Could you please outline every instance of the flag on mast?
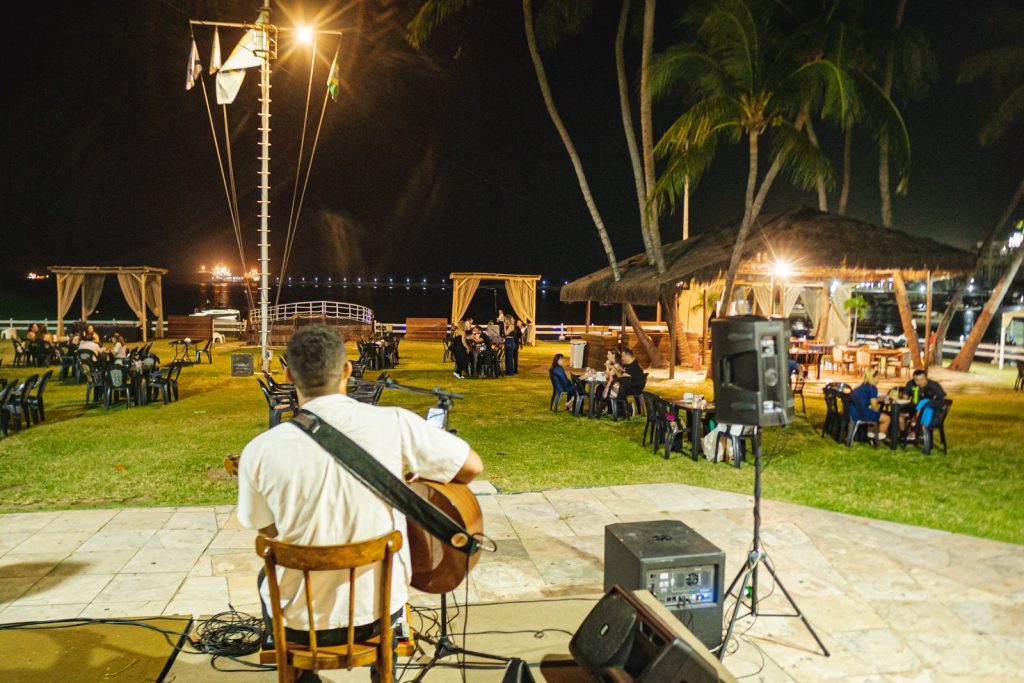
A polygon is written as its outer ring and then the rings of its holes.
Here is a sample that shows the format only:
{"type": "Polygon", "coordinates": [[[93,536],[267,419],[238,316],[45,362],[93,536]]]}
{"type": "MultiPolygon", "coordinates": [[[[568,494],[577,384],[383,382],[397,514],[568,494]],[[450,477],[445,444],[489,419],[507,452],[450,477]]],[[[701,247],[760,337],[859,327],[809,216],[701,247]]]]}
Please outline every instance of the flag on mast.
{"type": "Polygon", "coordinates": [[[222,62],[221,57],[221,51],[219,35],[219,29],[215,27],[215,30],[213,40],[213,46],[210,61],[209,75],[214,75],[221,67],[222,62]]]}
{"type": "Polygon", "coordinates": [[[338,94],[340,87],[340,80],[338,74],[338,57],[340,48],[337,48],[331,66],[327,83],[328,91],[333,101],[337,103],[338,94]]]}
{"type": "Polygon", "coordinates": [[[202,68],[199,57],[197,46],[193,38],[190,52],[186,82],[186,90],[190,90],[194,87],[196,79],[201,76],[202,68]]]}
{"type": "Polygon", "coordinates": [[[261,29],[252,28],[246,31],[242,38],[221,66],[216,76],[217,84],[217,104],[229,104],[233,102],[244,80],[246,69],[260,66],[267,52],[266,32],[261,29]]]}

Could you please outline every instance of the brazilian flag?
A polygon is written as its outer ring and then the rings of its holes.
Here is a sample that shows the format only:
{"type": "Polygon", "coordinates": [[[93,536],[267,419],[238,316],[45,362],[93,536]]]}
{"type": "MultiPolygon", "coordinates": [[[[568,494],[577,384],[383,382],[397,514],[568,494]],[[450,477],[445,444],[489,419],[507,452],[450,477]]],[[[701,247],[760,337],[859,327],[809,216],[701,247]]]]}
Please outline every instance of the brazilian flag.
{"type": "Polygon", "coordinates": [[[337,102],[340,85],[340,81],[338,75],[338,57],[340,48],[336,52],[333,59],[328,78],[327,85],[328,91],[333,101],[337,102]]]}

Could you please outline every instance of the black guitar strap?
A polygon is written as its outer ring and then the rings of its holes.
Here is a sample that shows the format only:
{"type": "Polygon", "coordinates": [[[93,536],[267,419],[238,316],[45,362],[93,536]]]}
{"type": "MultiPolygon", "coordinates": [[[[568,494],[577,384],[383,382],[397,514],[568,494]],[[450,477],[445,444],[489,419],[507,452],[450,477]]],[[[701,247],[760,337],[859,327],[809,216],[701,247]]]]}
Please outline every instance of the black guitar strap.
{"type": "Polygon", "coordinates": [[[345,435],[308,410],[300,409],[290,421],[309,436],[358,480],[384,501],[416,522],[429,533],[450,546],[471,555],[480,550],[480,540],[472,537],[467,531],[443,511],[416,493],[368,452],[345,435]]]}

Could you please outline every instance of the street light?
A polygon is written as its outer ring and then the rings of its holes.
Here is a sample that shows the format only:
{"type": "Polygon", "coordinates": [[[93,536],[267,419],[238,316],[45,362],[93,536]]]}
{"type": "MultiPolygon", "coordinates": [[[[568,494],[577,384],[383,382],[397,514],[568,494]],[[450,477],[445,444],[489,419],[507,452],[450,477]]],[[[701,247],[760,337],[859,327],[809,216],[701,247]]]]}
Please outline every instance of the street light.
{"type": "Polygon", "coordinates": [[[296,29],[296,40],[300,43],[307,44],[311,44],[314,36],[314,32],[312,28],[307,26],[298,26],[296,29]]]}

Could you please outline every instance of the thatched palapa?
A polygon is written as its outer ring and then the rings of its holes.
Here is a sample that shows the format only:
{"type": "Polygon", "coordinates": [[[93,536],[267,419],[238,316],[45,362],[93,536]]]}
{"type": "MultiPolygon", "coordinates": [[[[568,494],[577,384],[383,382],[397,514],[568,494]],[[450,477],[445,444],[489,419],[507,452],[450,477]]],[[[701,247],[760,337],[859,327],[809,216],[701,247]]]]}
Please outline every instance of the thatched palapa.
{"type": "MultiPolygon", "coordinates": [[[[849,282],[881,280],[900,270],[907,279],[924,279],[929,272],[936,278],[964,275],[973,271],[976,257],[973,253],[926,238],[803,207],[764,216],[752,228],[745,245],[737,281],[751,283],[768,281],[776,264],[785,262],[790,268],[789,280],[797,281],[839,280],[849,282]]],[[[594,301],[654,306],[662,293],[672,295],[680,289],[711,284],[724,278],[739,229],[739,223],[663,246],[667,271],[660,276],[642,253],[619,262],[621,279],[615,283],[609,266],[561,287],[561,301],[594,301]]]]}

